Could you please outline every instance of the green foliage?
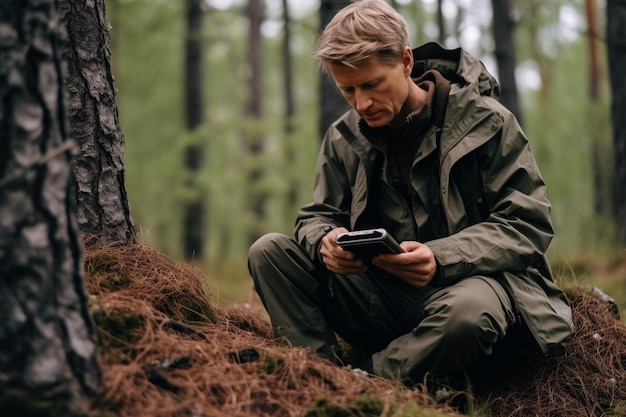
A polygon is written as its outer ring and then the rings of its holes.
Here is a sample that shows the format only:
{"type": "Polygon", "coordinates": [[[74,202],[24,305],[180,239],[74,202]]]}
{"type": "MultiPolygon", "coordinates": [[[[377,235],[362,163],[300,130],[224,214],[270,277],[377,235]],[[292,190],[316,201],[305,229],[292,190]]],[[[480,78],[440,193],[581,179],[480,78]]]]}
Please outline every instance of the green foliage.
{"type": "MultiPolygon", "coordinates": [[[[257,235],[271,230],[291,234],[298,206],[310,200],[320,139],[317,129],[318,84],[317,65],[311,57],[318,31],[317,10],[298,14],[293,23],[293,52],[296,112],[291,133],[285,133],[280,17],[276,11],[268,11],[267,26],[280,29],[263,31],[263,118],[260,122],[243,118],[243,106],[248,97],[247,20],[242,1],[222,11],[208,7],[205,19],[205,123],[193,132],[185,132],[183,118],[184,2],[136,0],[108,0],[107,13],[112,25],[113,46],[112,56],[121,126],[126,139],[125,166],[131,213],[142,232],[142,241],[173,257],[181,257],[182,207],[199,192],[205,199],[207,209],[204,230],[206,250],[201,268],[221,275],[212,277],[222,286],[230,287],[243,298],[250,285],[244,269],[251,229],[257,235]],[[205,150],[205,164],[197,177],[190,179],[184,169],[184,152],[189,145],[202,145],[205,150]],[[265,218],[260,220],[252,213],[247,199],[251,192],[260,190],[267,195],[265,218]],[[245,132],[257,132],[263,139],[263,152],[253,157],[244,151],[242,137],[245,132]],[[263,172],[253,191],[248,179],[249,173],[259,167],[263,172]],[[234,268],[243,271],[227,280],[220,272],[234,268]],[[184,185],[191,180],[199,186],[193,193],[184,185]],[[287,200],[291,188],[296,189],[296,202],[287,200]]],[[[581,0],[550,3],[534,1],[516,4],[518,61],[532,68],[549,70],[542,90],[523,90],[524,127],[547,185],[556,233],[549,255],[557,260],[575,252],[596,252],[600,257],[614,243],[614,226],[607,213],[597,213],[598,206],[608,206],[611,149],[607,79],[603,79],[601,98],[593,103],[589,98],[586,41],[582,36],[584,27],[566,27],[558,20],[564,5],[578,14],[580,23],[585,21],[581,0]],[[579,31],[578,37],[563,37],[562,30],[579,31]]],[[[464,36],[472,25],[484,35],[471,52],[482,51],[490,61],[489,19],[475,17],[489,4],[485,0],[469,11],[456,5],[455,15],[448,17],[449,47],[467,42],[464,36]]],[[[412,41],[416,45],[437,37],[434,3],[397,2],[399,10],[408,18],[412,41]]]]}
{"type": "MultiPolygon", "coordinates": [[[[183,185],[187,180],[183,165],[185,148],[193,144],[205,145],[206,163],[196,181],[205,197],[207,205],[206,244],[208,257],[214,259],[241,259],[247,253],[247,231],[254,226],[259,234],[271,230],[290,232],[297,207],[309,198],[319,137],[315,132],[316,120],[316,88],[296,88],[297,108],[302,109],[293,120],[294,134],[286,135],[283,131],[282,71],[278,69],[281,62],[279,37],[265,39],[263,56],[265,67],[277,69],[265,71],[264,96],[265,118],[262,123],[247,121],[242,117],[244,103],[247,98],[246,32],[247,22],[241,10],[209,10],[206,16],[205,84],[206,123],[192,133],[184,132],[182,99],[183,25],[182,3],[159,2],[163,7],[154,7],[147,13],[145,0],[127,0],[112,3],[107,9],[110,20],[117,22],[112,31],[117,48],[112,51],[117,86],[121,125],[126,139],[125,161],[127,172],[127,187],[133,217],[141,228],[143,241],[174,257],[181,254],[182,211],[185,201],[193,197],[183,185]],[[259,185],[268,193],[266,220],[259,224],[246,205],[246,197],[252,191],[247,183],[247,174],[256,167],[261,167],[264,173],[259,185]],[[252,129],[264,137],[264,153],[259,157],[248,157],[242,146],[242,134],[252,129]],[[286,205],[286,194],[293,183],[297,192],[297,203],[286,205]],[[288,162],[284,154],[289,145],[295,150],[294,160],[288,162]]],[[[315,86],[317,68],[310,55],[316,36],[315,16],[304,16],[294,24],[293,48],[296,85],[315,86]]]]}
{"type": "MultiPolygon", "coordinates": [[[[526,108],[526,132],[547,185],[548,194],[553,206],[553,219],[556,232],[552,250],[558,253],[569,252],[582,249],[605,250],[612,244],[612,223],[594,212],[594,203],[596,196],[606,199],[611,197],[605,192],[600,192],[594,178],[597,166],[593,164],[592,156],[594,151],[599,153],[605,167],[611,159],[608,101],[606,93],[599,102],[591,102],[588,96],[586,67],[581,61],[585,44],[582,38],[577,42],[562,46],[559,56],[551,61],[551,83],[548,87],[548,98],[542,101],[539,92],[529,98],[526,108]]],[[[606,172],[603,176],[604,184],[610,181],[606,172]]]]}

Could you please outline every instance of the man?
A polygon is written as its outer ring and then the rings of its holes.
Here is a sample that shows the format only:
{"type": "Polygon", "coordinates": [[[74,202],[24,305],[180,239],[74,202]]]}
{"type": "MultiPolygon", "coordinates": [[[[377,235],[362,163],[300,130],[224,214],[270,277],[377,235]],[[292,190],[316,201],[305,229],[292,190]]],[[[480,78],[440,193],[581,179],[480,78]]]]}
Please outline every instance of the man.
{"type": "Polygon", "coordinates": [[[257,291],[268,312],[276,337],[283,337],[296,346],[307,346],[322,356],[341,361],[336,335],[366,354],[362,367],[374,374],[410,383],[420,382],[427,373],[445,376],[461,371],[492,353],[517,328],[545,352],[570,337],[573,330],[571,311],[563,294],[554,284],[544,255],[553,233],[544,185],[527,141],[513,115],[497,101],[498,84],[478,60],[461,50],[446,50],[433,43],[411,51],[404,19],[382,0],[364,0],[346,6],[330,22],[319,39],[315,55],[323,71],[329,73],[352,108],[327,130],[318,159],[313,202],[299,210],[294,238],[275,233],[263,236],[249,250],[249,268],[257,291]],[[382,254],[365,263],[334,242],[340,232],[384,227],[406,250],[400,254],[382,254]]]}

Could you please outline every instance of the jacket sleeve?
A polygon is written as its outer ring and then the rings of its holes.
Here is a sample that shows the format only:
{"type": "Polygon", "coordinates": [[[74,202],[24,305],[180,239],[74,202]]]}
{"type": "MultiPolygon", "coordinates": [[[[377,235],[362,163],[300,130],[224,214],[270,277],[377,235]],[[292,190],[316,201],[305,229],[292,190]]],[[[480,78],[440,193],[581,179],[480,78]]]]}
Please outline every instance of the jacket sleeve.
{"type": "MultiPolygon", "coordinates": [[[[550,272],[545,267],[544,255],[553,236],[553,230],[550,217],[550,205],[546,195],[546,188],[527,140],[513,115],[506,111],[502,111],[499,126],[495,122],[484,128],[494,131],[489,140],[475,152],[481,152],[480,176],[482,183],[482,191],[488,211],[486,218],[466,224],[453,231],[450,236],[426,242],[435,255],[440,268],[437,280],[444,284],[451,283],[468,276],[480,274],[493,275],[503,271],[516,272],[524,271],[533,266],[538,267],[548,279],[550,272]]],[[[448,206],[464,204],[449,196],[448,206]]],[[[454,223],[454,219],[447,218],[449,222],[454,223]]]]}
{"type": "Polygon", "coordinates": [[[341,152],[337,147],[345,146],[340,139],[335,128],[331,126],[325,136],[320,149],[318,157],[313,195],[313,201],[300,209],[296,220],[295,237],[298,242],[306,251],[313,260],[319,260],[319,248],[322,238],[331,230],[340,226],[349,227],[349,212],[351,197],[351,191],[350,182],[347,176],[344,162],[340,156],[341,152]]]}

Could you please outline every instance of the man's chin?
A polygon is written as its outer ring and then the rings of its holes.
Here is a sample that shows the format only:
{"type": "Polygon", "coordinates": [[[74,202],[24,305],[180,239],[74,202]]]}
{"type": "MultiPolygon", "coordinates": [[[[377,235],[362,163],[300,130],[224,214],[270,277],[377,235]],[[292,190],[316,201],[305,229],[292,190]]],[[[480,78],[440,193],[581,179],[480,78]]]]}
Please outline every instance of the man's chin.
{"type": "Polygon", "coordinates": [[[385,118],[370,118],[362,117],[362,118],[369,127],[373,128],[377,128],[386,126],[388,124],[388,120],[385,118]]]}

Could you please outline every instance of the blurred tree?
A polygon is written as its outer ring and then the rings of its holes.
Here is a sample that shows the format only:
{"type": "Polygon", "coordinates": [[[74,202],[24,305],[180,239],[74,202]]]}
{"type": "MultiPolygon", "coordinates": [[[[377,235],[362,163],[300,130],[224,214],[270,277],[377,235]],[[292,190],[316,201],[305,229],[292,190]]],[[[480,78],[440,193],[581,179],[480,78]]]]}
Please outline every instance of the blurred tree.
{"type": "Polygon", "coordinates": [[[73,161],[73,167],[78,205],[77,217],[81,232],[94,239],[87,239],[85,243],[136,242],[136,234],[131,216],[125,184],[125,171],[123,159],[124,145],[115,99],[116,93],[111,69],[109,27],[105,14],[104,0],[89,1],[85,0],[59,0],[61,16],[68,33],[68,39],[63,48],[63,55],[68,65],[67,98],[71,135],[80,144],[80,153],[73,161]]]}
{"type": "Polygon", "coordinates": [[[93,326],[88,311],[79,233],[75,215],[76,202],[73,186],[70,150],[76,146],[68,134],[64,96],[60,40],[63,36],[58,13],[58,2],[54,0],[40,0],[36,2],[5,0],[0,7],[0,145],[0,407],[5,417],[41,415],[86,416],[100,384],[100,373],[96,357],[93,326]]]}
{"type": "Polygon", "coordinates": [[[445,45],[446,36],[446,30],[445,19],[443,11],[443,0],[437,0],[437,25],[439,29],[438,36],[438,41],[441,45],[445,45]]]}
{"type": "MultiPolygon", "coordinates": [[[[334,121],[349,109],[349,105],[340,93],[331,77],[327,74],[320,74],[319,96],[320,114],[319,127],[320,141],[327,130],[334,121]]],[[[320,34],[336,12],[350,3],[350,0],[321,0],[320,5],[320,34]]]]}
{"type": "Polygon", "coordinates": [[[526,5],[528,13],[528,17],[526,20],[526,25],[530,38],[530,43],[531,55],[538,68],[538,73],[540,80],[539,101],[547,106],[551,100],[552,81],[551,76],[552,60],[545,51],[545,36],[541,36],[541,32],[549,25],[541,10],[546,8],[544,0],[530,0],[526,5]]]}
{"type": "Polygon", "coordinates": [[[587,24],[587,39],[589,51],[589,65],[590,69],[589,88],[591,100],[596,102],[599,97],[600,93],[600,72],[601,74],[600,63],[598,53],[598,34],[599,36],[597,21],[597,10],[596,0],[585,0],[585,5],[587,24]]]}
{"type": "MultiPolygon", "coordinates": [[[[203,0],[186,0],[186,26],[184,90],[185,96],[185,117],[187,130],[192,133],[202,125],[204,117],[203,80],[203,52],[204,44],[203,23],[204,17],[203,0]]],[[[197,183],[198,177],[204,163],[205,146],[200,139],[192,135],[192,143],[186,148],[185,157],[185,166],[187,173],[185,185],[189,192],[189,197],[183,208],[183,255],[187,260],[203,258],[205,213],[204,194],[197,183]]]]}
{"type": "MultiPolygon", "coordinates": [[[[244,129],[243,136],[243,148],[251,157],[252,161],[260,161],[264,151],[264,139],[259,127],[263,116],[262,85],[263,76],[262,69],[262,38],[261,29],[264,13],[264,0],[249,0],[248,7],[249,28],[248,37],[248,63],[249,67],[248,92],[248,97],[244,110],[244,114],[247,119],[260,122],[249,129],[244,129]]],[[[267,193],[261,186],[261,180],[263,176],[263,170],[259,164],[253,163],[248,174],[249,189],[248,193],[249,203],[253,217],[250,226],[248,239],[250,243],[254,242],[262,233],[256,228],[262,224],[265,218],[265,206],[267,198],[267,193]]]]}
{"type": "Polygon", "coordinates": [[[523,124],[522,114],[519,102],[515,72],[517,62],[516,55],[516,46],[514,40],[514,31],[515,27],[514,22],[511,16],[511,6],[509,0],[491,0],[493,12],[493,35],[495,43],[495,49],[494,54],[497,62],[498,70],[498,76],[501,87],[500,100],[516,117],[519,123],[523,124]]]}
{"type": "Polygon", "coordinates": [[[612,98],[612,113],[614,156],[614,214],[618,229],[619,236],[622,242],[626,242],[626,116],[626,73],[624,69],[626,65],[626,0],[608,0],[606,9],[607,23],[607,36],[608,57],[612,98]]]}
{"type": "MultiPolygon", "coordinates": [[[[292,24],[288,0],[282,0],[283,14],[283,41],[282,45],[284,94],[285,109],[283,134],[284,133],[286,147],[285,151],[287,168],[287,172],[291,173],[296,170],[296,152],[292,137],[296,112],[295,103],[295,98],[293,82],[293,58],[291,50],[292,32],[291,28],[292,24]]],[[[297,200],[297,183],[293,179],[289,181],[287,193],[287,203],[288,207],[296,206],[297,200]]]]}
{"type": "MultiPolygon", "coordinates": [[[[604,118],[594,117],[594,114],[589,114],[589,122],[593,127],[591,131],[592,144],[591,148],[594,198],[593,203],[594,213],[607,218],[611,216],[612,206],[611,166],[604,161],[611,155],[610,150],[605,146],[603,126],[606,122],[604,118]]],[[[598,51],[598,38],[597,9],[596,0],[585,0],[585,6],[587,26],[587,36],[589,71],[589,97],[592,105],[597,106],[600,100],[600,90],[601,66],[598,51]]]]}

